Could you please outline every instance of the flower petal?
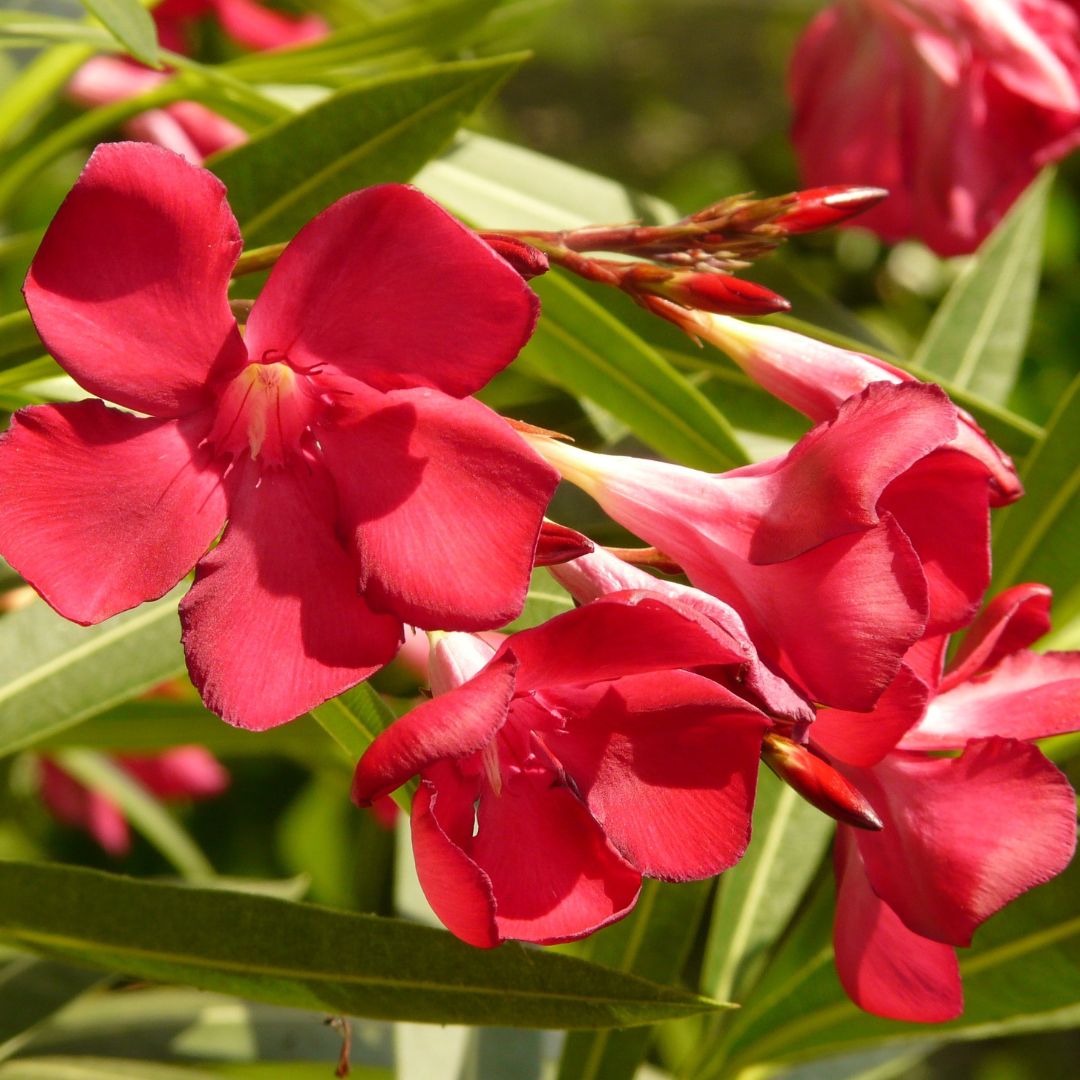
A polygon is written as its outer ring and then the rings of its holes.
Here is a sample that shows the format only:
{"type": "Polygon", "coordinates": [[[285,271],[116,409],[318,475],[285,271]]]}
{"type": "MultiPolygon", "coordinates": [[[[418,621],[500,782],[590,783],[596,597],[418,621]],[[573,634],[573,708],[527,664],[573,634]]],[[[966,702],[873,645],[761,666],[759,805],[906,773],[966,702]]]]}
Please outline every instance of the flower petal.
{"type": "Polygon", "coordinates": [[[131,846],[130,830],[122,810],[103,795],[88,788],[46,757],[40,761],[41,775],[41,797],[52,814],[61,822],[85,830],[110,856],[121,857],[127,854],[131,846]]]}
{"type": "Polygon", "coordinates": [[[295,367],[324,366],[382,390],[407,387],[432,387],[461,398],[482,387],[515,357],[532,333],[539,302],[517,273],[477,236],[421,192],[407,186],[386,184],[348,195],[312,220],[292,241],[273,270],[247,324],[247,340],[253,357],[272,349],[287,353],[295,367]]]}
{"type": "Polygon", "coordinates": [[[1076,838],[1076,798],[1066,779],[1033,745],[1009,739],[994,738],[970,742],[959,758],[934,758],[896,752],[872,770],[849,773],[885,823],[881,832],[856,837],[871,886],[913,932],[947,944],[965,946],[980,924],[1020,894],[1060,873],[1072,856],[1076,838]]]}
{"type": "Polygon", "coordinates": [[[762,735],[769,724],[765,716],[733,693],[700,676],[679,670],[630,676],[568,695],[573,703],[564,729],[545,738],[545,745],[563,767],[614,847],[644,875],[672,880],[696,880],[714,875],[732,866],[743,855],[750,836],[750,817],[757,782],[762,735]]]}
{"type": "Polygon", "coordinates": [[[219,532],[226,516],[219,468],[197,446],[208,425],[200,415],[179,421],[138,418],[90,400],[76,403],[33,407],[16,413],[0,443],[0,552],[63,616],[81,624],[95,623],[167,592],[188,572],[219,532]]]}
{"type": "Polygon", "coordinates": [[[389,793],[433,763],[449,758],[460,758],[480,750],[492,739],[505,722],[514,692],[514,677],[518,665],[512,652],[505,652],[468,681],[429,701],[422,703],[397,720],[374,740],[357,765],[352,788],[352,798],[359,806],[365,806],[381,795],[389,793]]]}
{"type": "Polygon", "coordinates": [[[837,972],[847,994],[858,1007],[876,1015],[911,1022],[943,1022],[959,1016],[963,1008],[962,988],[954,948],[925,938],[908,929],[870,886],[851,829],[842,826],[838,831],[834,861],[839,885],[834,927],[834,947],[837,972]]]}
{"type": "Polygon", "coordinates": [[[318,433],[339,493],[344,528],[357,549],[362,588],[374,607],[394,613],[405,622],[429,629],[486,630],[505,623],[520,614],[529,585],[533,556],[544,512],[558,477],[498,416],[476,401],[455,399],[436,391],[404,391],[395,393],[362,395],[366,406],[357,422],[318,433]]]}
{"type": "Polygon", "coordinates": [[[412,845],[418,879],[431,908],[447,928],[459,938],[476,947],[487,948],[496,946],[501,941],[495,918],[495,903],[490,879],[462,849],[450,839],[440,823],[436,811],[445,795],[428,780],[422,782],[413,800],[411,820],[412,845]]]}
{"type": "Polygon", "coordinates": [[[498,796],[485,792],[478,807],[478,830],[471,849],[474,861],[488,875],[495,898],[499,937],[548,944],[580,938],[626,915],[636,901],[641,882],[640,875],[611,848],[601,829],[578,798],[567,787],[551,786],[547,778],[524,775],[513,777],[498,796]]]}
{"type": "Polygon", "coordinates": [[[80,385],[102,398],[136,410],[160,416],[184,415],[210,403],[206,382],[215,369],[243,362],[246,354],[226,297],[229,279],[242,245],[238,227],[225,199],[225,188],[212,174],[159,147],[141,143],[100,144],[54,218],[33,261],[24,288],[28,309],[47,348],[80,385]]]}
{"type": "Polygon", "coordinates": [[[329,33],[329,28],[322,18],[314,14],[291,16],[264,6],[251,0],[214,0],[213,7],[224,31],[237,42],[257,52],[317,40],[329,33]]]}
{"type": "Polygon", "coordinates": [[[300,464],[291,469],[261,471],[252,463],[242,463],[231,478],[229,525],[220,544],[198,564],[195,584],[179,606],[189,670],[208,707],[235,725],[260,731],[284,723],[364,679],[393,657],[401,637],[401,624],[397,619],[373,613],[356,590],[356,567],[333,532],[334,495],[326,475],[300,464]]]}
{"type": "Polygon", "coordinates": [[[154,755],[124,755],[117,759],[124,769],[157,797],[166,800],[202,799],[218,795],[228,787],[230,780],[229,773],[213,755],[203,747],[194,745],[176,747],[154,755]]]}
{"type": "Polygon", "coordinates": [[[903,738],[903,749],[938,750],[960,746],[967,740],[995,735],[1023,739],[1036,739],[1080,730],[1080,652],[1037,654],[1025,650],[1007,655],[993,670],[964,682],[934,698],[920,724],[903,738]]]}

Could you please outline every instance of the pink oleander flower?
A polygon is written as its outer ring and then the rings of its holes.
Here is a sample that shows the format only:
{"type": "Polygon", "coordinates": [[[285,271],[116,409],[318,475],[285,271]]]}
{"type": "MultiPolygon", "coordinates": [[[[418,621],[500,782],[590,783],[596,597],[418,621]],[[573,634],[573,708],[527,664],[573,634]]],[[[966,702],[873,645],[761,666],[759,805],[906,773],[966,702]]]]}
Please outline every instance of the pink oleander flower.
{"type": "Polygon", "coordinates": [[[410,822],[419,881],[434,911],[454,935],[486,948],[508,938],[549,944],[581,937],[627,914],[635,903],[643,875],[675,881],[710,877],[739,860],[748,842],[761,741],[770,719],[750,702],[701,674],[677,669],[704,666],[745,668],[750,647],[686,606],[643,593],[614,593],[508,638],[496,649],[474,636],[452,635],[439,641],[432,665],[434,699],[415,708],[380,735],[357,764],[353,797],[362,807],[420,774],[410,822]]]}
{"type": "MultiPolygon", "coordinates": [[[[41,797],[52,814],[63,823],[83,829],[110,855],[120,857],[128,853],[131,843],[130,828],[122,810],[106,796],[85,786],[46,756],[40,759],[41,779],[41,797]]],[[[150,792],[166,803],[212,798],[220,794],[229,786],[229,775],[222,765],[206,750],[197,746],[182,746],[154,755],[118,755],[114,761],[150,792]]]]}
{"type": "Polygon", "coordinates": [[[1049,629],[1049,590],[1040,585],[1018,585],[997,596],[972,627],[952,663],[942,671],[947,637],[928,638],[915,648],[873,712],[864,715],[822,709],[811,729],[812,744],[867,798],[884,824],[878,833],[840,826],[834,858],[839,887],[834,932],[836,963],[842,984],[858,1006],[876,1014],[908,1021],[937,1022],[960,1015],[964,1002],[954,947],[968,946],[976,927],[1022,893],[1062,872],[1072,857],[1076,836],[1076,800],[1068,781],[1028,740],[1080,729],[1080,652],[1037,654],[1025,648],[1049,629]],[[958,756],[941,756],[940,751],[962,751],[958,756]]]}
{"type": "Polygon", "coordinates": [[[179,607],[189,671],[207,706],[232,723],[257,730],[281,724],[359,681],[393,657],[403,625],[470,630],[500,625],[522,610],[542,516],[558,477],[501,418],[468,396],[512,360],[533,329],[538,302],[516,273],[476,236],[415,189],[390,184],[345,196],[304,227],[279,259],[240,333],[226,291],[242,243],[220,181],[157,146],[130,143],[99,146],[50,226],[28,274],[23,292],[45,346],[80,385],[123,409],[94,400],[21,409],[0,441],[0,552],[64,617],[89,625],[166,592],[197,563],[195,583],[179,607]],[[228,520],[222,541],[204,555],[228,520]]]}
{"type": "MultiPolygon", "coordinates": [[[[843,349],[782,328],[698,312],[686,312],[681,321],[682,328],[693,336],[705,340],[723,350],[746,373],[769,392],[818,423],[832,419],[843,402],[875,381],[895,384],[920,382],[912,375],[874,356],[843,349]]],[[[1023,496],[1023,488],[1011,459],[998,448],[967,412],[957,406],[958,432],[948,445],[971,456],[985,466],[992,507],[1006,505],[1023,496]]]]}
{"type": "Polygon", "coordinates": [[[925,634],[960,628],[972,619],[989,578],[988,487],[984,465],[949,446],[958,433],[957,410],[939,388],[921,383],[874,383],[842,403],[832,419],[816,426],[786,455],[715,476],[663,462],[595,454],[532,435],[528,439],[563,475],[593,496],[607,513],[683,567],[694,585],[736,608],[764,661],[816,701],[848,709],[868,709],[893,679],[907,650],[925,634]]]}
{"type": "MultiPolygon", "coordinates": [[[[214,17],[228,36],[252,50],[260,51],[301,44],[324,37],[330,29],[318,15],[308,14],[297,17],[270,9],[250,0],[165,0],[152,10],[161,45],[174,53],[187,54],[191,51],[189,37],[192,24],[203,17],[214,17]]],[[[242,128],[197,102],[180,101],[136,115],[123,125],[124,132],[132,138],[154,143],[180,154],[196,165],[212,154],[247,141],[247,134],[242,128]]],[[[172,78],[171,72],[155,71],[127,58],[97,56],[81,65],[68,84],[67,93],[76,104],[91,107],[117,103],[151,90],[172,78]]]]}
{"type": "Polygon", "coordinates": [[[1080,17],[1075,0],[841,0],[816,15],[797,47],[791,67],[791,92],[795,107],[793,136],[805,184],[872,184],[891,190],[891,197],[858,220],[890,242],[914,235],[944,256],[972,252],[1043,166],[1060,159],[1080,142],[1080,17]]]}

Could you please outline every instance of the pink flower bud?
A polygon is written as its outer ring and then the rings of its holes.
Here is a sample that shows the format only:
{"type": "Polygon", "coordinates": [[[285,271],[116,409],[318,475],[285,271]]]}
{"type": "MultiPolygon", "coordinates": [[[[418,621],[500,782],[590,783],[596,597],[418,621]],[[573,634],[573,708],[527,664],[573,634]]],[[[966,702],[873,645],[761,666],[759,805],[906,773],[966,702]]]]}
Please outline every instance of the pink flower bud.
{"type": "Polygon", "coordinates": [[[561,524],[545,519],[542,524],[534,560],[535,566],[549,566],[565,563],[591,553],[594,549],[594,543],[582,533],[561,524]]]}
{"type": "Polygon", "coordinates": [[[480,238],[499,255],[526,280],[546,273],[549,268],[548,256],[536,248],[516,238],[496,233],[480,233],[480,238]]]}
{"type": "Polygon", "coordinates": [[[672,272],[649,266],[635,266],[627,276],[633,291],[639,290],[664,297],[687,307],[711,312],[746,315],[763,315],[790,310],[790,302],[764,286],[716,271],[672,272]]]}

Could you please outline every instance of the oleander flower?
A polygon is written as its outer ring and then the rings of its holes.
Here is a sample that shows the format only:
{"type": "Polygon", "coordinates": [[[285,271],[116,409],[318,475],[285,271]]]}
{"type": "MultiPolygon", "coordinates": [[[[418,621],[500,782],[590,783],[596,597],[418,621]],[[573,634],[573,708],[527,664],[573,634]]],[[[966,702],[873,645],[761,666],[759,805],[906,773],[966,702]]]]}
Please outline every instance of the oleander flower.
{"type": "Polygon", "coordinates": [[[841,404],[833,418],[815,427],[786,455],[715,476],[659,461],[594,454],[539,436],[526,437],[567,478],[591,494],[608,514],[684,568],[692,584],[736,609],[763,660],[815,701],[849,709],[868,709],[895,676],[905,652],[926,633],[958,628],[972,619],[989,578],[988,485],[982,463],[948,446],[958,431],[957,410],[939,388],[922,383],[873,383],[841,404]]]}
{"type": "MultiPolygon", "coordinates": [[[[128,854],[131,844],[130,828],[121,808],[105,795],[87,787],[64,770],[60,764],[48,757],[41,757],[40,762],[40,796],[50,811],[58,820],[86,831],[108,854],[118,857],[128,854]]],[[[167,803],[211,798],[223,792],[229,785],[229,774],[213,755],[200,746],[180,746],[155,755],[117,755],[114,762],[155,796],[167,803]]]]}
{"type": "Polygon", "coordinates": [[[581,937],[625,915],[634,905],[643,875],[671,880],[699,879],[719,873],[739,859],[748,843],[761,740],[770,720],[748,700],[688,668],[704,665],[744,666],[747,656],[741,644],[704,616],[646,593],[620,591],[508,638],[496,649],[473,635],[452,634],[438,642],[432,664],[433,698],[399,719],[377,738],[356,766],[353,799],[362,807],[420,774],[411,820],[416,873],[433,910],[451,931],[471,944],[487,948],[509,938],[549,944],[581,937]]]}
{"type": "Polygon", "coordinates": [[[920,238],[942,256],[972,252],[1043,166],[1058,160],[1080,143],[1080,14],[1073,0],[843,0],[818,13],[800,40],[792,62],[790,83],[795,109],[793,137],[805,184],[873,184],[890,190],[892,196],[858,220],[890,242],[911,236],[920,238]]]}
{"type": "Polygon", "coordinates": [[[523,605],[542,516],[558,477],[500,417],[467,396],[512,360],[532,330],[538,302],[516,273],[469,230],[415,189],[390,184],[345,196],[302,229],[276,264],[240,335],[226,292],[242,241],[218,179],[161,148],[129,142],[99,147],[54,219],[33,262],[23,291],[36,326],[48,349],[82,387],[106,399],[24,408],[0,442],[0,551],[62,616],[89,625],[166,592],[197,563],[195,582],[179,608],[189,670],[207,705],[231,723],[260,730],[286,721],[366,677],[394,655],[405,623],[427,628],[486,629],[516,617],[523,605]]]}
{"type": "Polygon", "coordinates": [[[1022,893],[1062,872],[1072,858],[1076,836],[1076,797],[1066,778],[1028,740],[1080,729],[1080,652],[1037,654],[1026,648],[1049,628],[1049,590],[1040,585],[1019,585],[998,596],[975,622],[950,666],[941,670],[948,638],[942,636],[919,643],[871,714],[820,710],[811,730],[812,743],[869,801],[885,826],[873,833],[840,825],[835,854],[839,890],[834,930],[837,969],[846,991],[862,1009],[891,1018],[931,1023],[959,1016],[964,1004],[955,947],[968,946],[976,927],[1022,893]],[[942,756],[941,751],[960,751],[959,756],[942,756]]]}

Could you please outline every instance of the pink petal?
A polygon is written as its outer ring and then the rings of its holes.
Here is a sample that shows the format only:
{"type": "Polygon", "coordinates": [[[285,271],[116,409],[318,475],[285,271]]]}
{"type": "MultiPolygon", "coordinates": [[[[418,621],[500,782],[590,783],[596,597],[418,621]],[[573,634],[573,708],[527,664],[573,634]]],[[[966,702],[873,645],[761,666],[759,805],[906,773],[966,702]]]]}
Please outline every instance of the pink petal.
{"type": "Polygon", "coordinates": [[[977,611],[990,578],[989,489],[983,464],[957,450],[939,450],[917,463],[888,487],[879,504],[882,511],[893,514],[911,541],[920,558],[927,579],[930,604],[927,634],[954,630],[969,623],[977,611]]]}
{"type": "Polygon", "coordinates": [[[319,437],[340,496],[340,517],[357,550],[362,586],[373,606],[396,613],[404,622],[431,629],[486,630],[508,621],[520,614],[528,588],[537,538],[546,507],[557,483],[557,475],[498,416],[479,403],[425,390],[360,395],[366,409],[353,424],[320,430],[319,437]]]}
{"type": "Polygon", "coordinates": [[[61,822],[85,830],[110,856],[121,857],[127,854],[131,846],[130,830],[121,810],[113,803],[102,795],[89,789],[46,757],[40,760],[41,776],[41,797],[52,814],[61,822]]]}
{"type": "Polygon", "coordinates": [[[138,756],[123,755],[117,759],[119,764],[157,797],[166,801],[207,798],[218,795],[228,787],[230,779],[228,772],[208,750],[198,746],[181,746],[154,755],[138,756]]]}
{"type": "Polygon", "coordinates": [[[1024,651],[1005,656],[993,670],[960,683],[932,701],[922,722],[905,737],[902,745],[904,749],[937,750],[960,746],[968,739],[997,735],[1023,739],[1033,739],[1080,730],[1080,652],[1041,654],[1024,651]]]}
{"type": "Polygon", "coordinates": [[[220,544],[198,564],[195,585],[180,604],[184,646],[192,679],[208,707],[235,725],[260,731],[281,724],[361,681],[393,657],[402,635],[398,619],[373,613],[356,590],[356,567],[333,531],[334,494],[326,476],[301,461],[291,470],[259,470],[255,465],[243,462],[231,480],[229,525],[220,544]]]}
{"type": "Polygon", "coordinates": [[[550,785],[550,778],[521,775],[513,777],[498,796],[485,792],[478,809],[478,831],[473,843],[472,857],[489,878],[495,899],[499,937],[550,944],[582,937],[626,915],[636,901],[641,882],[640,875],[610,847],[600,827],[577,797],[566,787],[550,785]]]}
{"type": "Polygon", "coordinates": [[[443,797],[432,783],[424,780],[413,801],[411,820],[412,844],[418,879],[432,909],[447,928],[458,937],[475,947],[488,948],[496,946],[501,941],[495,918],[495,903],[490,879],[462,849],[450,839],[440,823],[436,811],[443,797]]]}
{"type": "Polygon", "coordinates": [[[328,35],[329,28],[323,19],[311,13],[298,18],[263,6],[251,0],[214,0],[213,7],[224,31],[237,42],[253,50],[260,51],[317,40],[328,35]]]}
{"type": "Polygon", "coordinates": [[[762,737],[769,721],[746,702],[711,681],[687,672],[671,671],[630,676],[574,693],[565,699],[573,702],[564,730],[547,737],[544,744],[564,768],[612,845],[644,875],[672,880],[692,880],[712,876],[732,866],[743,855],[750,836],[750,817],[756,786],[762,737]]]}
{"type": "Polygon", "coordinates": [[[837,971],[845,990],[854,1003],[869,1013],[893,1019],[926,1023],[944,1022],[959,1016],[963,1008],[962,988],[955,952],[951,947],[925,938],[909,930],[871,888],[851,828],[839,827],[834,860],[839,885],[834,927],[834,946],[837,971]]]}
{"type": "Polygon", "coordinates": [[[23,291],[36,327],[48,349],[82,387],[103,398],[151,415],[173,416],[195,411],[210,402],[206,382],[215,369],[244,361],[246,353],[226,297],[229,279],[241,247],[239,229],[227,204],[223,185],[211,174],[160,148],[142,143],[100,144],[53,220],[31,265],[23,291]]]}
{"type": "Polygon", "coordinates": [[[0,444],[0,553],[65,617],[82,624],[95,623],[168,591],[187,573],[220,531],[225,517],[225,499],[218,466],[196,448],[208,425],[202,415],[177,421],[138,418],[93,400],[76,403],[33,407],[16,413],[0,444]]]}
{"type": "Polygon", "coordinates": [[[515,687],[516,660],[510,651],[496,658],[472,679],[416,707],[396,721],[375,739],[358,763],[352,785],[352,798],[360,806],[367,805],[380,796],[394,790],[411,777],[437,761],[464,757],[483,748],[505,723],[515,687]]]}
{"type": "Polygon", "coordinates": [[[887,755],[924,714],[930,694],[930,687],[905,664],[901,665],[896,677],[869,712],[851,712],[833,709],[820,709],[810,732],[813,743],[831,757],[849,764],[865,768],[875,765],[887,755]]]}
{"type": "Polygon", "coordinates": [[[424,386],[461,398],[475,391],[511,362],[531,334],[539,303],[517,273],[479,238],[421,192],[403,185],[384,185],[347,195],[302,228],[276,265],[247,323],[247,341],[253,357],[272,349],[287,353],[295,367],[322,365],[382,390],[424,386]]]}
{"type": "Polygon", "coordinates": [[[882,832],[858,836],[857,842],[873,889],[913,932],[950,945],[967,945],[980,924],[1020,894],[1060,873],[1072,857],[1076,836],[1076,797],[1064,776],[1032,745],[1009,739],[994,738],[969,742],[961,757],[941,759],[897,752],[870,771],[859,771],[851,776],[885,822],[882,832]]]}
{"type": "Polygon", "coordinates": [[[1027,583],[1011,587],[992,599],[966,633],[941,685],[942,690],[950,689],[979,672],[991,669],[1005,656],[1031,645],[1050,630],[1051,591],[1046,585],[1027,583]]]}

